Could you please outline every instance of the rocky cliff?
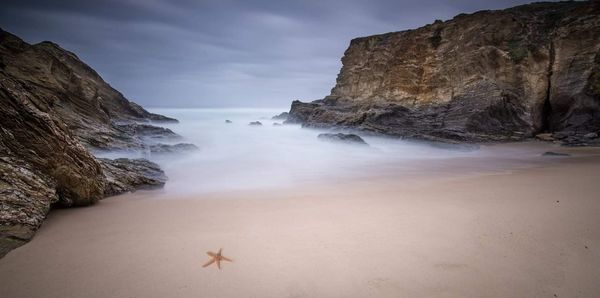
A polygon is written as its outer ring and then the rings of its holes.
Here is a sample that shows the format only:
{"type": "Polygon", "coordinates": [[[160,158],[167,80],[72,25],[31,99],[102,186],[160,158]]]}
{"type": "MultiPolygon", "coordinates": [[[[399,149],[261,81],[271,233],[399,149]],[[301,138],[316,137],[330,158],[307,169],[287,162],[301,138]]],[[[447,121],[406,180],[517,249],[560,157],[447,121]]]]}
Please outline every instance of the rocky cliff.
{"type": "Polygon", "coordinates": [[[150,121],[177,121],[166,117],[150,113],[128,100],[102,80],[98,74],[71,53],[50,42],[30,45],[13,35],[0,29],[0,258],[11,249],[24,243],[32,237],[52,206],[68,207],[89,205],[108,195],[112,195],[142,187],[163,185],[167,179],[156,164],[143,160],[99,160],[89,153],[88,149],[142,149],[154,146],[145,141],[146,137],[161,139],[178,137],[171,130],[149,125],[150,121]]]}
{"type": "Polygon", "coordinates": [[[167,117],[150,113],[138,105],[126,99],[123,95],[108,84],[91,68],[84,63],[74,54],[63,49],[54,43],[46,41],[33,45],[29,45],[17,37],[0,29],[0,67],[14,79],[25,83],[30,93],[35,94],[39,101],[71,131],[75,137],[85,145],[92,148],[111,149],[119,148],[123,149],[143,147],[143,142],[139,135],[132,133],[132,126],[140,122],[160,121],[178,121],[167,117]]]}
{"type": "Polygon", "coordinates": [[[446,22],[438,21],[417,29],[353,39],[342,60],[342,67],[335,86],[326,98],[309,103],[295,101],[292,105],[288,122],[302,123],[307,126],[350,128],[403,137],[439,140],[470,141],[494,141],[521,140],[542,132],[559,133],[555,135],[568,143],[592,143],[600,141],[584,137],[600,130],[600,2],[560,2],[556,3],[536,3],[498,11],[483,11],[468,15],[462,14],[446,22]]]}

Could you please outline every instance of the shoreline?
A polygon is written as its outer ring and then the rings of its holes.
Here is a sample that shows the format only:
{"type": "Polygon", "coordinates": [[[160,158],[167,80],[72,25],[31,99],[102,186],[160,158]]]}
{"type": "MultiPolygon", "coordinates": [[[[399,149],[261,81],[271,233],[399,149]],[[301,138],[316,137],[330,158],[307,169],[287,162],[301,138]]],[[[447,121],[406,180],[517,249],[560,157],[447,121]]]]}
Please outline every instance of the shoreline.
{"type": "Polygon", "coordinates": [[[599,291],[600,268],[600,217],[600,202],[596,198],[600,190],[600,158],[594,156],[581,158],[573,157],[542,167],[528,168],[502,173],[441,179],[416,178],[418,183],[377,178],[359,183],[347,181],[333,185],[284,191],[246,191],[190,197],[161,197],[156,191],[143,191],[109,198],[92,207],[54,210],[31,242],[10,253],[0,261],[0,291],[11,297],[34,296],[56,297],[201,296],[237,297],[242,296],[282,297],[327,296],[553,296],[592,296],[599,291]],[[201,267],[207,260],[206,252],[220,249],[234,263],[224,263],[222,270],[201,267]]]}

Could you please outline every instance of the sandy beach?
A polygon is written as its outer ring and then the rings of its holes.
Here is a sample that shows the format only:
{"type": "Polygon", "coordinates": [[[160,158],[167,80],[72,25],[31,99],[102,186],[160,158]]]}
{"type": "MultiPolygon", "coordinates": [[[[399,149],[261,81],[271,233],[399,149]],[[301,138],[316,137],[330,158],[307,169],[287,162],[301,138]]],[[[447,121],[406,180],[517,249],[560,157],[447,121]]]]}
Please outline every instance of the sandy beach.
{"type": "Polygon", "coordinates": [[[600,1],[425,1],[236,1],[26,1],[3,1],[0,11],[0,298],[262,297],[600,297],[600,1]]]}
{"type": "Polygon", "coordinates": [[[600,183],[600,157],[567,158],[541,166],[498,173],[475,175],[444,175],[440,177],[398,179],[388,176],[363,180],[341,180],[333,183],[276,191],[232,192],[193,197],[166,196],[160,191],[142,191],[107,199],[90,208],[54,210],[33,240],[0,260],[0,292],[3,297],[363,297],[591,297],[600,293],[600,183]],[[219,250],[234,263],[223,262],[222,271],[213,266],[201,267],[209,258],[205,252],[219,250]]]}

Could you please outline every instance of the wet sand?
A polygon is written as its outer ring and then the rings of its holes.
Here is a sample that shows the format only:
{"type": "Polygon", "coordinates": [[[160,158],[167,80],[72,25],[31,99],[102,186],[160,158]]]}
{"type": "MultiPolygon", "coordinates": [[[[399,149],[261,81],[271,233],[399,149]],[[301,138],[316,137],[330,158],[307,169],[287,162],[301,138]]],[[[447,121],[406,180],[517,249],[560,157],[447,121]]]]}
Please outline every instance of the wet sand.
{"type": "Polygon", "coordinates": [[[407,297],[592,297],[600,294],[600,157],[568,157],[541,166],[487,174],[420,176],[409,179],[386,175],[367,179],[345,179],[325,184],[265,191],[218,193],[196,197],[168,195],[160,191],[137,192],[107,199],[92,207],[53,211],[34,239],[0,260],[0,297],[407,297]],[[233,263],[222,262],[223,269],[201,267],[209,258],[205,253],[223,248],[223,255],[233,259],[233,263]]]}

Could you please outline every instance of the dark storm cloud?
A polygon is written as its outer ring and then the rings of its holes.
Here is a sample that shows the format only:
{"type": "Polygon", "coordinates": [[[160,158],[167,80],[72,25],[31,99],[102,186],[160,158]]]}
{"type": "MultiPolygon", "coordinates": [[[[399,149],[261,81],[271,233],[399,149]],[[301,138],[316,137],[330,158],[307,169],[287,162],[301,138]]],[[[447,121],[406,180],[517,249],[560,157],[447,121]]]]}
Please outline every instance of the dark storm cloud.
{"type": "Polygon", "coordinates": [[[459,1],[390,1],[386,0],[356,1],[245,1],[241,0],[209,1],[126,0],[82,1],[20,1],[4,1],[0,13],[0,26],[32,43],[51,40],[72,51],[94,68],[111,84],[131,99],[146,106],[178,107],[187,106],[267,106],[286,107],[292,99],[318,99],[329,93],[341,65],[340,59],[350,40],[355,37],[419,27],[439,19],[448,19],[459,13],[508,7],[527,2],[518,0],[492,1],[463,0],[459,1]]]}

